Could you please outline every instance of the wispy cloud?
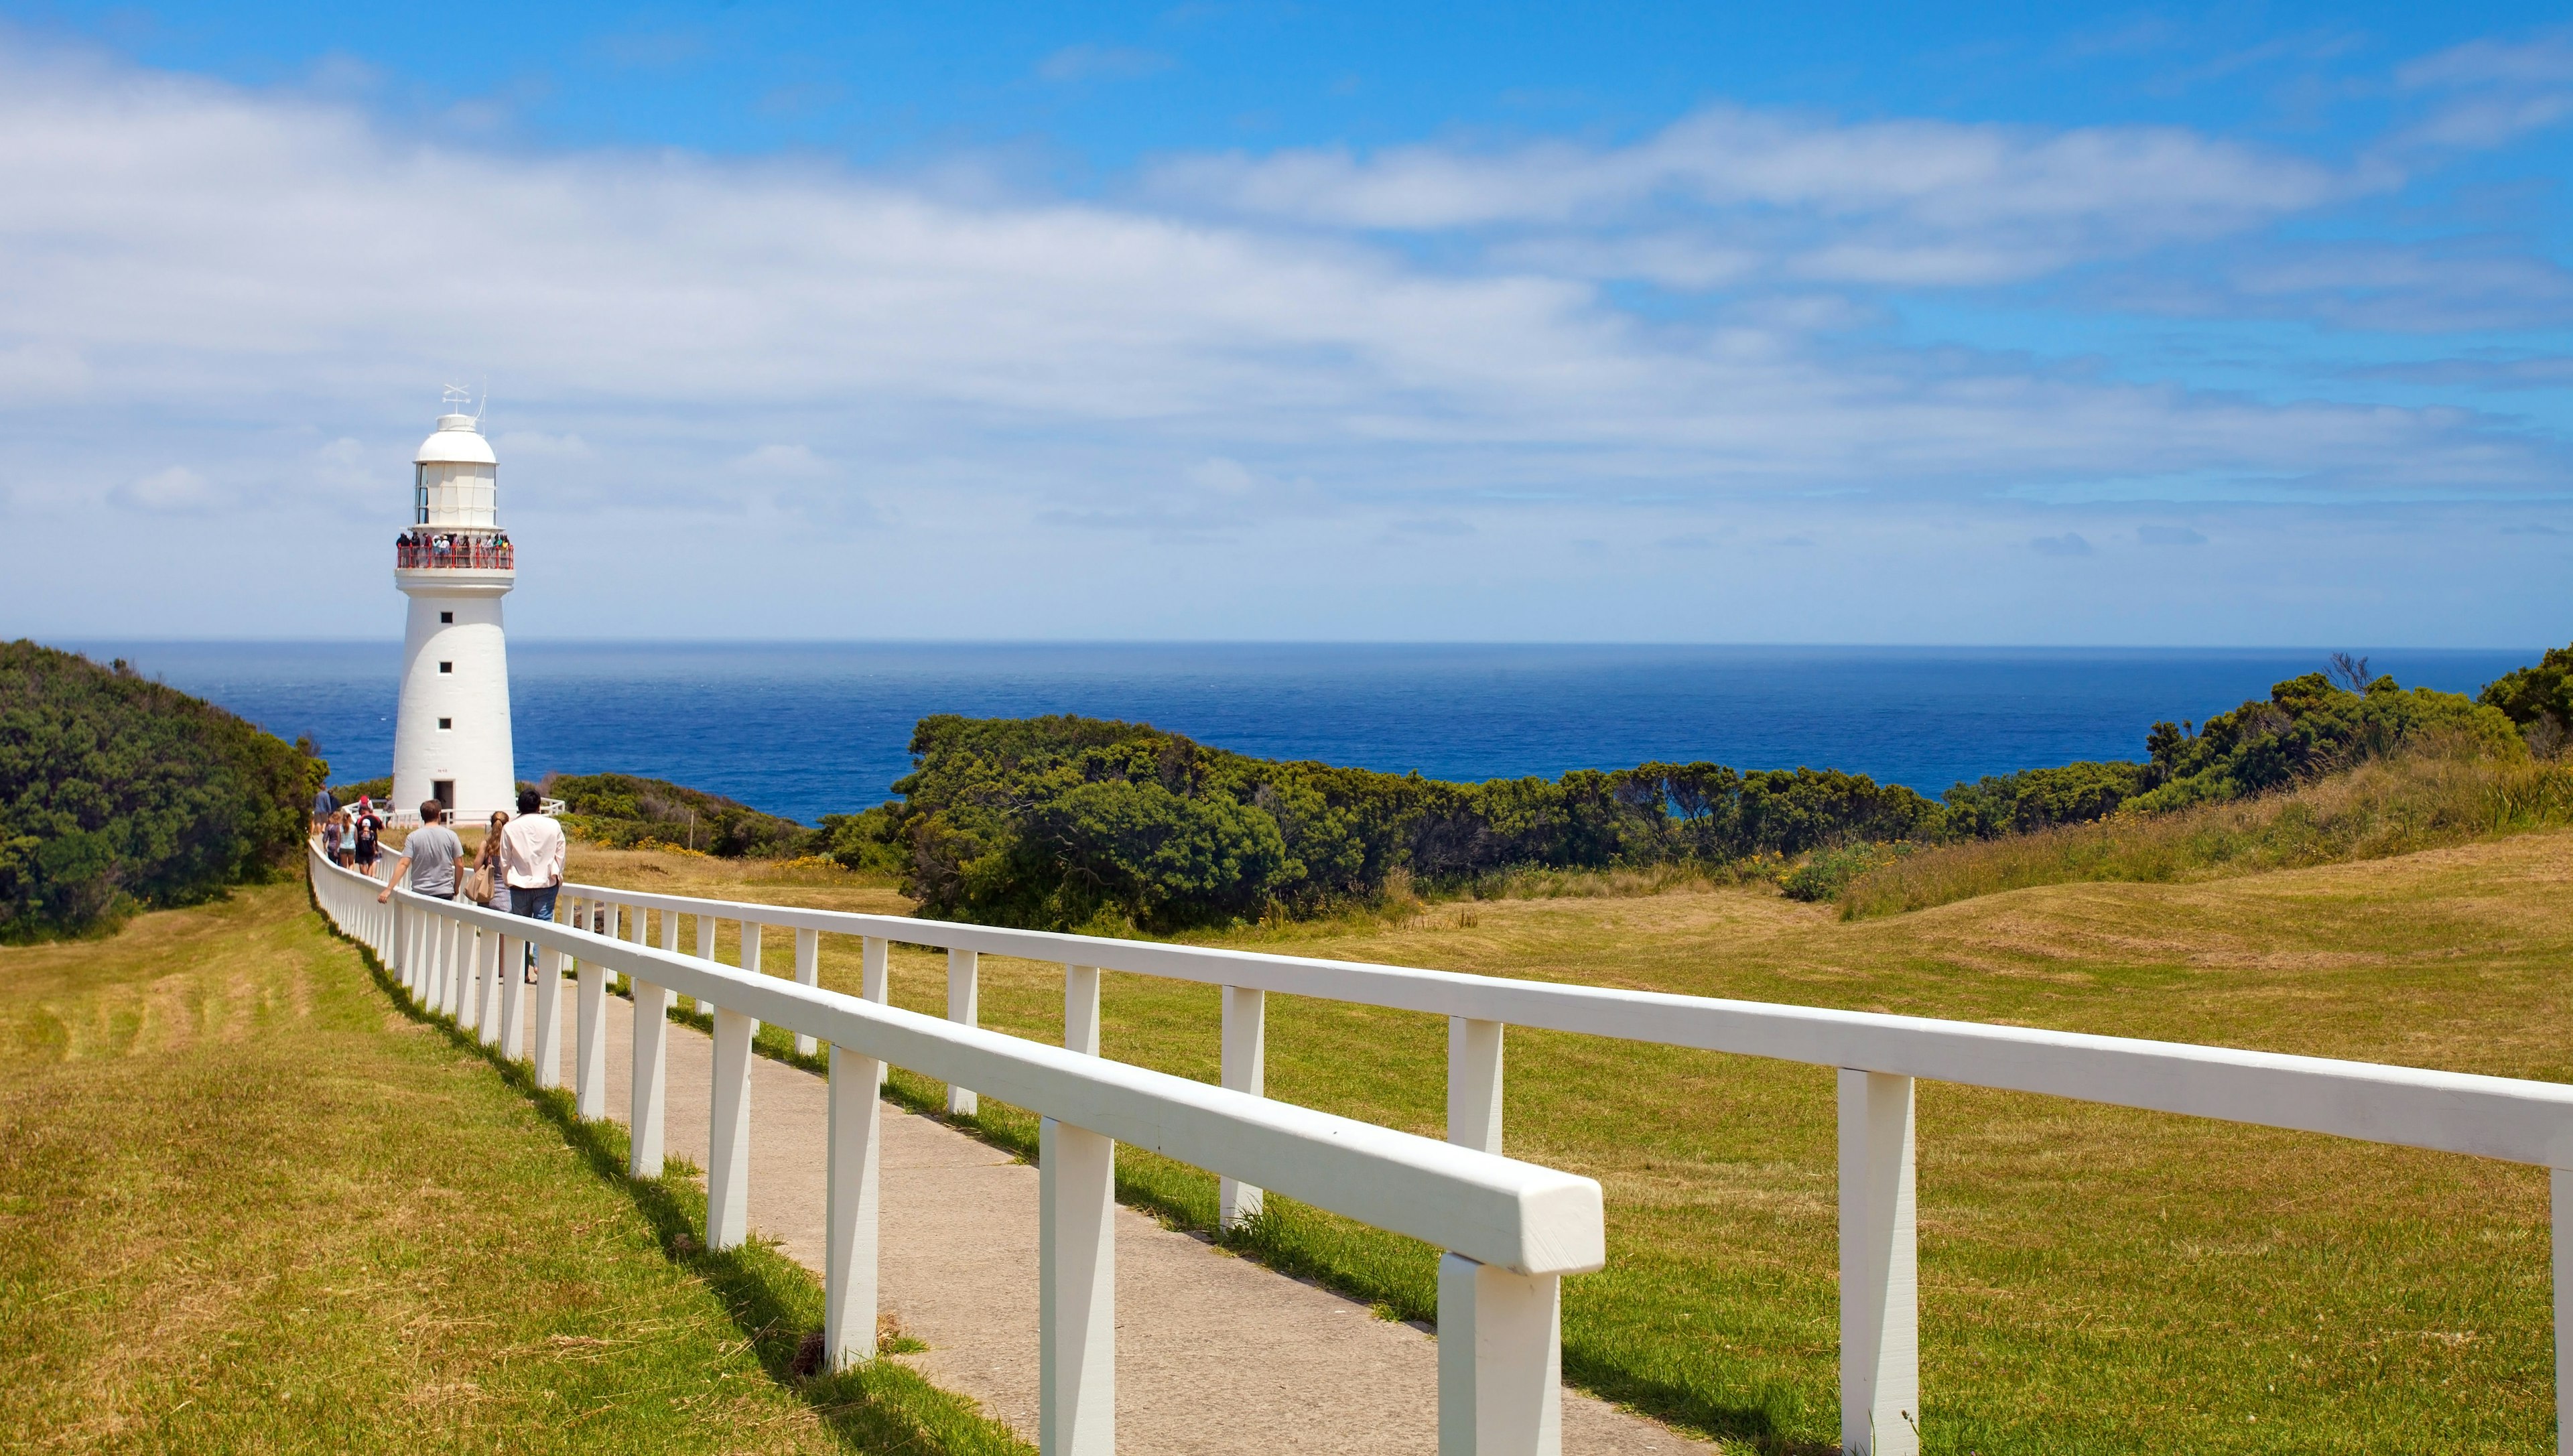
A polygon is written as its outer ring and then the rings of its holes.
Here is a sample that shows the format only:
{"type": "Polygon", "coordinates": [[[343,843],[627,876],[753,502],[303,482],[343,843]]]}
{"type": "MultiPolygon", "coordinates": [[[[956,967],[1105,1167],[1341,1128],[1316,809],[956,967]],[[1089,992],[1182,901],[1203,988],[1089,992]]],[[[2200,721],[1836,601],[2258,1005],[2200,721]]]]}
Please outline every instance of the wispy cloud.
{"type": "Polygon", "coordinates": [[[1149,178],[1151,196],[1294,225],[1381,232],[1499,229],[1534,234],[1642,233],[1563,255],[1589,259],[1593,267],[1687,287],[1730,281],[1761,267],[1808,280],[1872,283],[1981,283],[2034,276],[2089,257],[2227,235],[2384,184],[2291,156],[2163,127],[2051,130],[1924,121],[1841,123],[1822,118],[1721,107],[1705,110],[1632,145],[1602,148],[1551,141],[1502,150],[1412,145],[1365,155],[1336,150],[1172,159],[1149,178]]]}
{"type": "Polygon", "coordinates": [[[1037,74],[1045,80],[1061,83],[1137,80],[1167,71],[1177,63],[1167,54],[1139,48],[1083,43],[1057,50],[1038,63],[1037,74]]]}
{"type": "Polygon", "coordinates": [[[2491,148],[2573,118],[2573,29],[2557,29],[2519,40],[2481,39],[2413,61],[2397,70],[2396,82],[2404,91],[2431,94],[2439,100],[2434,110],[2397,139],[2407,144],[2462,148],[2491,148]]]}

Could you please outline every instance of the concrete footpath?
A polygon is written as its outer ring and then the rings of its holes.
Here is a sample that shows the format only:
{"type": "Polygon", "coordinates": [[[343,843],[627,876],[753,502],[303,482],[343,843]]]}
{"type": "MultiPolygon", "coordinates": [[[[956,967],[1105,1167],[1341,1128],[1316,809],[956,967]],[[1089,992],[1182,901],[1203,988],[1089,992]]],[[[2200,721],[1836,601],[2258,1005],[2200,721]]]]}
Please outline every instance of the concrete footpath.
{"type": "MultiPolygon", "coordinates": [[[[1375,1318],[1365,1306],[1271,1270],[1121,1206],[1117,1216],[1117,1436],[1122,1453],[1434,1453],[1436,1446],[1435,1342],[1416,1328],[1375,1318]]],[[[884,1107],[880,1246],[882,1306],[927,1350],[895,1357],[943,1388],[968,1396],[1033,1443],[1038,1435],[1038,1170],[972,1137],[888,1102],[884,1107]]],[[[818,1274],[823,1264],[827,1111],[825,1080],[765,1058],[753,1058],[749,1224],[818,1274]]],[[[707,1160],[712,1062],[710,1038],[674,1024],[669,1035],[665,1133],[668,1152],[702,1166],[707,1160]]],[[[1566,1452],[1684,1453],[1712,1448],[1570,1389],[1563,1396],[1566,1452]]],[[[629,1106],[631,1003],[609,997],[608,1111],[621,1120],[629,1106]]],[[[562,1086],[571,1085],[571,988],[565,986],[562,1086]]]]}

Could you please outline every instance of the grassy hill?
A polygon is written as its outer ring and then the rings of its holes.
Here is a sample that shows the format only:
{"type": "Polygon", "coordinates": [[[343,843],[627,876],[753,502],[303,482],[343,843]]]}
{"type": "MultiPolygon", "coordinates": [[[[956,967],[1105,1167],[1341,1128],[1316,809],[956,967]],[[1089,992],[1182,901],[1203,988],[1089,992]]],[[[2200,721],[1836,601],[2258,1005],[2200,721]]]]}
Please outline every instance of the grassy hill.
{"type": "Polygon", "coordinates": [[[625,1180],[621,1128],[574,1122],[560,1093],[535,1093],[470,1043],[403,1014],[354,949],[326,934],[297,883],[247,889],[221,904],[139,916],[117,939],[0,950],[0,1450],[248,1452],[591,1451],[998,1452],[1026,1450],[892,1363],[859,1376],[797,1381],[788,1368],[802,1334],[819,1327],[820,1292],[806,1272],[765,1249],[704,1255],[701,1200],[682,1165],[651,1184],[625,1180]]]}
{"type": "MultiPolygon", "coordinates": [[[[2540,1169],[1927,1083],[1919,1093],[1924,1388],[1929,1451],[1999,1453],[2222,1451],[2513,1452],[2547,1449],[2553,1429],[2546,1178],[2540,1169]]],[[[2044,1026],[2573,1082],[2573,834],[2556,829],[2386,858],[2177,884],[2092,883],[2035,887],[1858,923],[1763,888],[1681,883],[1659,895],[1447,903],[1407,915],[1239,932],[1208,942],[1533,978],[2044,1026]]],[[[1565,1369],[1578,1382],[1747,1451],[1821,1452],[1836,1439],[1835,1111],[1828,1070],[1512,1030],[1507,1081],[1508,1151],[1600,1177],[1609,1199],[1609,1267],[1565,1284],[1565,1369]]],[[[1444,1029],[1436,1019],[1279,998],[1271,1000],[1271,1094],[1431,1135],[1442,1130],[1444,1029]]],[[[1432,1251],[1281,1203],[1248,1250],[1416,1318],[1434,1313],[1432,1251]]],[[[880,910],[900,905],[883,881],[667,856],[587,854],[574,875],[660,889],[880,910]]],[[[1104,1040],[1108,1055],[1212,1082],[1219,1071],[1215,991],[1111,975],[1104,1040]]],[[[1061,968],[986,957],[981,996],[985,1025],[1049,1041],[1061,1036],[1061,968]]],[[[1125,1194],[1189,1225],[1212,1223],[1214,1179],[1129,1149],[1120,1152],[1125,1194]]],[[[897,951],[895,1001],[943,1014],[943,964],[934,955],[897,951]]],[[[1029,1118],[986,1098],[982,1130],[1014,1147],[1033,1141],[1029,1118]]],[[[825,938],[823,984],[856,990],[857,946],[825,938]]],[[[936,1086],[898,1076],[897,1093],[931,1106],[936,1086]]]]}

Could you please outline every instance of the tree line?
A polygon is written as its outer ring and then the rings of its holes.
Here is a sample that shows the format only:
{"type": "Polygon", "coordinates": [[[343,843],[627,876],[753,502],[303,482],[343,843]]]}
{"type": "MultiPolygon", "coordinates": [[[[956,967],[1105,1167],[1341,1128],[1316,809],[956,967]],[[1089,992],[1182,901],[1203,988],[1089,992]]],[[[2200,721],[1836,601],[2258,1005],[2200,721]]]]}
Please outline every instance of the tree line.
{"type": "Polygon", "coordinates": [[[2506,678],[2478,700],[2360,674],[2344,685],[2311,673],[2201,724],[2155,723],[2140,760],[2078,763],[1958,783],[1941,798],[1830,769],[1742,770],[1711,762],[1663,763],[1471,784],[1232,753],[1144,724],[1066,716],[994,720],[940,714],[918,722],[910,747],[915,769],[892,787],[902,797],[860,815],[826,816],[816,849],[851,867],[898,871],[926,915],[1031,927],[1177,929],[1269,916],[1309,916],[1335,905],[1379,899],[1398,883],[1450,888],[1520,869],[1597,869],[1682,863],[1716,866],[1853,846],[1919,844],[2019,833],[2121,813],[2152,813],[2279,788],[2432,734],[2465,737],[2495,752],[2527,752],[2513,715],[2492,700],[2519,690],[2506,678]]]}
{"type": "Polygon", "coordinates": [[[136,910],[201,902],[238,883],[263,879],[293,866],[306,832],[308,806],[328,767],[303,747],[284,742],[220,708],[143,677],[121,659],[107,665],[21,640],[0,645],[0,943],[104,933],[136,910]]]}

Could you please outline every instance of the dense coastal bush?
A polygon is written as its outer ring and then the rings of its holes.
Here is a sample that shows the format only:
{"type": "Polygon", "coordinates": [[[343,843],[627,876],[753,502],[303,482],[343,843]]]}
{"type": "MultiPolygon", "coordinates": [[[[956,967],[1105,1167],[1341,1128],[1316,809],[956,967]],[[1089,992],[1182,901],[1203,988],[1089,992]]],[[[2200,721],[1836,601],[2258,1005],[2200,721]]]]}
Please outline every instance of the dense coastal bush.
{"type": "Polygon", "coordinates": [[[2154,724],[2142,761],[2084,762],[1960,783],[1935,803],[1909,789],[1827,769],[1742,771],[1702,761],[1469,784],[1226,753],[1147,725],[1073,717],[920,720],[911,745],[916,770],[894,786],[904,799],[863,814],[825,819],[822,850],[848,867],[899,871],[927,915],[1048,928],[1125,925],[1157,931],[1380,901],[1395,884],[1453,891],[1530,869],[1591,871],[1660,865],[1735,866],[1762,856],[1799,858],[1780,881],[1797,898],[1833,900],[1852,884],[1896,873],[1901,847],[2006,839],[2258,797],[2431,744],[2447,755],[2524,762],[2528,755],[2505,709],[2458,694],[2411,688],[2357,670],[2347,690],[2317,672],[2276,684],[2269,695],[2197,724],[2154,724]]]}
{"type": "Polygon", "coordinates": [[[0,646],[0,941],[20,942],[110,929],[132,910],[202,902],[234,883],[258,879],[293,861],[307,829],[307,809],[328,765],[220,708],[140,676],[121,660],[108,666],[22,640],[0,646]]]}
{"type": "Polygon", "coordinates": [[[2487,686],[2477,701],[2501,712],[2518,727],[2531,748],[2550,758],[2563,749],[2573,728],[2573,646],[2546,650],[2540,663],[2508,673],[2487,686]]]}
{"type": "Polygon", "coordinates": [[[1830,843],[1918,838],[1937,829],[1944,811],[1912,790],[1827,770],[1741,772],[1707,762],[1464,784],[1304,762],[1276,762],[1214,749],[1146,725],[1083,718],[975,719],[944,715],[921,719],[911,744],[916,770],[894,786],[905,798],[867,815],[826,820],[832,855],[856,867],[901,863],[926,914],[1018,925],[1068,927],[1124,922],[1155,931],[1375,900],[1397,876],[1433,889],[1528,867],[1594,869],[1689,860],[1720,864],[1758,853],[1796,854],[1830,843]]]}
{"type": "MultiPolygon", "coordinates": [[[[2361,690],[2344,689],[2317,672],[2276,683],[2269,694],[2197,724],[2155,723],[2147,735],[2145,761],[2083,762],[1986,778],[1947,791],[1945,837],[1988,839],[2098,820],[2114,814],[2148,815],[2280,790],[2433,739],[2463,741],[2505,758],[2524,755],[2520,735],[2487,688],[2484,701],[2426,688],[2404,690],[2389,676],[2357,677],[2361,690]]],[[[2548,653],[2549,661],[2561,656],[2573,667],[2573,652],[2548,653]]]]}
{"type": "Polygon", "coordinates": [[[814,852],[822,838],[815,830],[781,817],[762,813],[731,799],[659,780],[620,774],[547,775],[539,791],[564,801],[563,825],[577,838],[614,847],[669,846],[725,857],[789,858],[814,852]]]}

